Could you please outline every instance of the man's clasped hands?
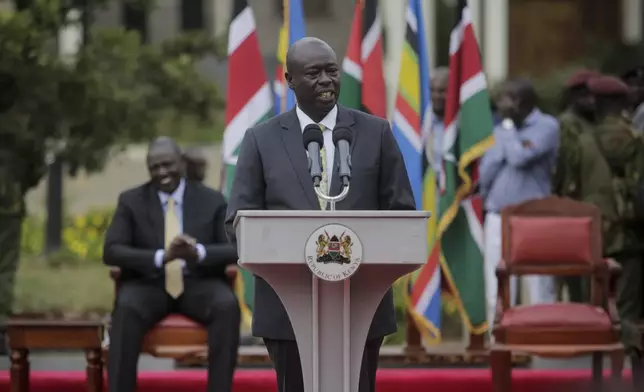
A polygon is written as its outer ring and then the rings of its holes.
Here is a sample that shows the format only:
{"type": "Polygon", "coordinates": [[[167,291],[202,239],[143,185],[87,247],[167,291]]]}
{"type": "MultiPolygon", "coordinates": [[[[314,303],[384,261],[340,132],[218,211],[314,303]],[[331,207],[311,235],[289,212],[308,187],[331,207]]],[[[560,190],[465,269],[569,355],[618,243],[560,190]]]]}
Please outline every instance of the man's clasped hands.
{"type": "Polygon", "coordinates": [[[179,234],[171,242],[165,252],[163,260],[164,264],[179,259],[184,260],[188,263],[197,262],[198,258],[197,241],[192,237],[185,234],[179,234]]]}

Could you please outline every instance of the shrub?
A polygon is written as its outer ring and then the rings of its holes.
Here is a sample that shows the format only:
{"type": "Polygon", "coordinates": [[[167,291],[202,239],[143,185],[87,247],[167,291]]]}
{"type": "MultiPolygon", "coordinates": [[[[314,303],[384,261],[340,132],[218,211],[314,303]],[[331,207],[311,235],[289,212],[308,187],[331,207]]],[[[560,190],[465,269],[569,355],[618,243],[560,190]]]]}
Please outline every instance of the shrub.
{"type": "MultiPolygon", "coordinates": [[[[64,217],[62,238],[63,245],[61,250],[47,258],[48,262],[55,265],[64,264],[71,264],[100,261],[102,257],[104,238],[114,210],[107,208],[90,210],[85,214],[64,217]]],[[[29,216],[23,221],[22,230],[21,254],[25,256],[37,256],[43,253],[44,247],[45,219],[37,216],[29,216]]]]}

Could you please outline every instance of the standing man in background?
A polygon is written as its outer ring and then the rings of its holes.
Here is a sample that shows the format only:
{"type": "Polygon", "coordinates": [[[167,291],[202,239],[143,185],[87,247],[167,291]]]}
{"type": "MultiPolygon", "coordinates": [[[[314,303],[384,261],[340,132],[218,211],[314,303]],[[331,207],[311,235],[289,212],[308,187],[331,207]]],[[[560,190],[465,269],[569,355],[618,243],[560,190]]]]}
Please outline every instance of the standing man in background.
{"type": "MultiPolygon", "coordinates": [[[[322,162],[323,168],[335,168],[340,164],[331,136],[336,124],[348,127],[353,133],[351,188],[346,198],[337,204],[337,210],[416,210],[415,201],[402,156],[387,121],[368,114],[336,105],[340,90],[340,70],[335,53],[327,43],[318,38],[302,38],[290,47],[286,58],[288,87],[293,90],[297,99],[296,108],[275,117],[247,131],[241,145],[234,182],[232,186],[226,223],[228,236],[233,243],[237,242],[233,222],[239,210],[312,210],[325,209],[327,205],[316,196],[308,167],[307,155],[303,145],[302,133],[307,125],[316,124],[323,130],[324,140],[322,162]]],[[[304,387],[299,352],[288,315],[276,293],[263,279],[256,277],[253,334],[263,338],[277,374],[279,392],[304,392],[304,387]]],[[[359,392],[374,392],[380,348],[385,336],[397,331],[392,293],[390,289],[382,300],[373,319],[363,354],[359,387],[359,392]]],[[[321,187],[328,187],[332,196],[341,192],[341,182],[334,170],[324,170],[321,187]]]]}
{"type": "MultiPolygon", "coordinates": [[[[580,174],[588,165],[581,168],[582,159],[581,155],[584,153],[583,161],[586,162],[596,155],[589,153],[585,138],[591,137],[594,131],[596,106],[594,97],[588,87],[588,81],[601,75],[597,72],[592,70],[582,69],[576,72],[567,80],[563,93],[562,105],[564,110],[558,119],[560,124],[560,145],[559,152],[553,175],[553,194],[578,200],[583,200],[582,195],[594,194],[594,190],[590,190],[586,183],[582,184],[580,174]]],[[[570,301],[579,303],[588,302],[590,289],[588,277],[574,276],[560,278],[560,282],[567,285],[570,301]]]]}
{"type": "Polygon", "coordinates": [[[190,147],[184,150],[183,157],[182,157],[185,165],[186,175],[187,179],[202,183],[205,179],[208,166],[203,148],[199,147],[190,147]]]}
{"type": "MultiPolygon", "coordinates": [[[[644,217],[641,212],[642,208],[641,190],[644,173],[644,141],[641,134],[634,132],[629,121],[623,115],[625,109],[629,104],[629,89],[621,80],[611,76],[604,76],[588,81],[589,89],[595,95],[597,111],[596,113],[597,123],[594,136],[599,150],[604,158],[610,176],[605,186],[611,193],[613,216],[603,213],[603,236],[605,256],[614,258],[622,267],[617,289],[617,305],[622,325],[622,339],[627,353],[632,359],[633,378],[638,391],[644,389],[644,367],[641,341],[642,337],[637,327],[644,305],[643,262],[644,217]]],[[[596,170],[590,174],[596,181],[596,170]]]]}
{"type": "MultiPolygon", "coordinates": [[[[431,135],[433,139],[429,141],[432,148],[432,159],[428,161],[433,164],[433,170],[436,175],[437,187],[444,178],[443,171],[443,158],[442,147],[444,128],[444,115],[446,103],[446,97],[449,73],[448,67],[437,67],[431,74],[430,87],[431,101],[433,114],[431,128],[432,126],[431,135]]],[[[438,204],[438,197],[436,201],[438,204]]]]}
{"type": "MultiPolygon", "coordinates": [[[[488,309],[487,321],[489,325],[493,325],[497,296],[497,281],[495,273],[496,266],[501,258],[501,210],[508,206],[549,196],[551,192],[551,176],[559,145],[559,125],[554,118],[541,112],[537,107],[537,94],[530,81],[523,79],[516,79],[506,82],[502,87],[496,101],[498,113],[503,120],[494,130],[495,143],[482,158],[480,166],[480,185],[485,204],[486,215],[484,225],[484,259],[486,294],[488,309]]],[[[549,276],[528,276],[526,280],[528,287],[531,304],[555,302],[556,298],[554,279],[549,276]]],[[[517,295],[517,282],[515,276],[511,281],[511,302],[515,302],[517,295]]]]}

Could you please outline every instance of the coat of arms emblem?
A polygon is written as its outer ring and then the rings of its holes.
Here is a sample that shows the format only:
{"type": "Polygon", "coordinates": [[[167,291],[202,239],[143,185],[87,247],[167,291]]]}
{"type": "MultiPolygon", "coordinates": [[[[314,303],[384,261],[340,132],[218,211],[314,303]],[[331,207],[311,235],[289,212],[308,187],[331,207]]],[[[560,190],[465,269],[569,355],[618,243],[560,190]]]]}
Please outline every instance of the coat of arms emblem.
{"type": "Polygon", "coordinates": [[[332,224],[317,229],[310,237],[306,247],[306,259],[310,269],[317,276],[325,280],[337,281],[346,279],[353,274],[361,262],[362,258],[362,245],[354,232],[350,229],[342,225],[332,224]]]}
{"type": "Polygon", "coordinates": [[[326,263],[349,264],[351,261],[351,253],[352,241],[351,236],[345,233],[340,234],[340,236],[334,235],[330,235],[326,231],[324,234],[320,234],[316,243],[317,247],[317,257],[316,261],[319,263],[326,263]]]}

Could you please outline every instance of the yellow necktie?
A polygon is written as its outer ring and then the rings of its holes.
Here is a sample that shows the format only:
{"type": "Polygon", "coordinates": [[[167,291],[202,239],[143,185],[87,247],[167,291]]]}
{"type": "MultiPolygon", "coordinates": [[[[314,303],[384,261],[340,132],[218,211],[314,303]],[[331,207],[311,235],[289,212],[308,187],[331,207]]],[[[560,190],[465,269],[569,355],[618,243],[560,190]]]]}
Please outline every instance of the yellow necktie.
{"type": "MultiPolygon", "coordinates": [[[[322,176],[319,188],[320,192],[325,195],[328,195],[328,179],[326,171],[326,159],[327,159],[325,150],[324,143],[320,151],[321,157],[321,162],[322,176]]],[[[324,199],[319,197],[319,201],[321,210],[325,210],[328,202],[324,199]]],[[[321,124],[318,124],[322,132],[326,131],[325,130],[325,126],[321,124]]]]}
{"type": "MultiPolygon", "coordinates": [[[[165,264],[165,287],[168,294],[174,298],[178,298],[182,294],[184,286],[183,283],[183,279],[182,266],[180,260],[172,260],[165,264]]],[[[176,236],[180,234],[178,217],[176,216],[175,204],[174,200],[170,197],[167,203],[167,210],[165,216],[165,246],[167,251],[171,242],[176,236]]]]}

